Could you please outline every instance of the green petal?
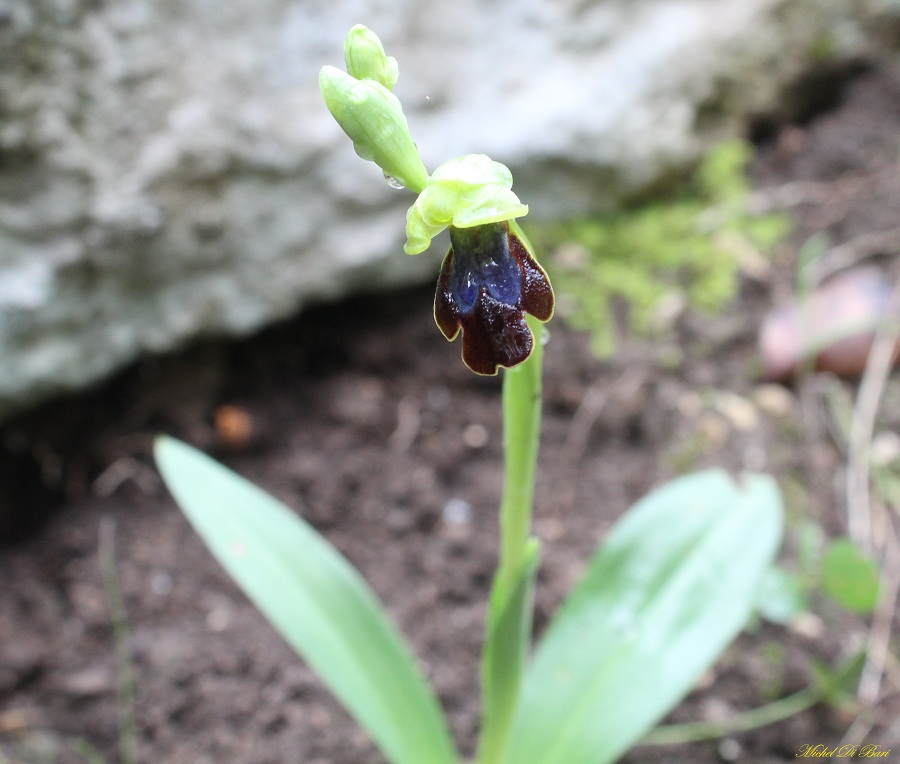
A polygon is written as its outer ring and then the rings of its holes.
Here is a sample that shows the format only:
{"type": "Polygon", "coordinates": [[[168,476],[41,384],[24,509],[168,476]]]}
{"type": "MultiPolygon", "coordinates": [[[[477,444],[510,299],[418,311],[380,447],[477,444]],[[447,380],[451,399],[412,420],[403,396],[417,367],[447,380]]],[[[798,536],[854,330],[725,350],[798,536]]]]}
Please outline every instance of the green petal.
{"type": "Polygon", "coordinates": [[[507,167],[480,154],[463,156],[443,164],[429,177],[427,187],[422,191],[408,214],[406,252],[417,253],[426,250],[431,238],[450,225],[460,228],[465,228],[511,220],[525,215],[529,210],[511,190],[512,176],[507,167]]]}
{"type": "Polygon", "coordinates": [[[418,254],[428,249],[433,237],[439,234],[448,225],[429,225],[422,218],[418,208],[414,205],[407,211],[407,221],[406,230],[407,240],[403,250],[410,255],[418,254]]]}
{"type": "Polygon", "coordinates": [[[487,186],[479,189],[465,197],[464,202],[454,214],[452,225],[461,228],[470,227],[509,220],[526,215],[528,211],[528,207],[520,202],[518,198],[510,189],[493,186],[487,186]]]}

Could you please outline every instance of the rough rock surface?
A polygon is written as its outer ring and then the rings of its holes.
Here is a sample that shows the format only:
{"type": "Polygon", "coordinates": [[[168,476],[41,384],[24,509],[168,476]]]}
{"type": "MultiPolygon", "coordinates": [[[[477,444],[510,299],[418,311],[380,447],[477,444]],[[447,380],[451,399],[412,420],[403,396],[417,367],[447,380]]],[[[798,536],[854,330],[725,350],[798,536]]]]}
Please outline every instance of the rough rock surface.
{"type": "Polygon", "coordinates": [[[317,88],[319,66],[340,63],[343,34],[357,21],[372,26],[401,64],[398,91],[428,167],[460,153],[484,152],[512,167],[520,195],[543,217],[599,209],[649,184],[695,156],[709,141],[736,131],[745,115],[778,109],[782,87],[824,56],[832,61],[875,54],[883,43],[878,32],[896,21],[897,5],[889,0],[601,0],[403,3],[389,6],[374,0],[340,0],[332,3],[283,0],[0,0],[0,415],[59,391],[85,385],[147,351],[163,351],[199,334],[246,332],[312,302],[435,274],[435,253],[409,259],[400,253],[404,210],[412,198],[387,187],[374,165],[363,165],[323,108],[317,88]]]}

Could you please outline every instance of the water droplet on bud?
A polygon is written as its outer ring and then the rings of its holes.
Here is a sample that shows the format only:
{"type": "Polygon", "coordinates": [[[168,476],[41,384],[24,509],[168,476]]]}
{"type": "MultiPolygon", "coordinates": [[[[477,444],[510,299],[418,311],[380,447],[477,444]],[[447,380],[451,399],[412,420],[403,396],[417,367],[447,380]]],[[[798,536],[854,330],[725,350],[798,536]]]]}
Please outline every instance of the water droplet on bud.
{"type": "Polygon", "coordinates": [[[396,178],[386,173],[383,173],[386,181],[391,188],[397,189],[401,189],[405,188],[404,184],[396,178]]]}

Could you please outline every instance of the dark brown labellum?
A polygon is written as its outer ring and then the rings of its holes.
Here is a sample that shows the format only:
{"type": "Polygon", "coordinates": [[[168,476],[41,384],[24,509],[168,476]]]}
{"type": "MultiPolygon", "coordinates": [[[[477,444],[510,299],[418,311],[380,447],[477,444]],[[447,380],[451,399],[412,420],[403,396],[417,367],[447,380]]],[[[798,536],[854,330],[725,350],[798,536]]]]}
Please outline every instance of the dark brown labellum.
{"type": "Polygon", "coordinates": [[[534,339],[525,319],[526,312],[545,322],[551,317],[554,309],[554,295],[547,276],[519,236],[504,222],[466,228],[450,227],[451,247],[443,261],[437,285],[434,310],[436,322],[446,338],[451,341],[463,330],[463,360],[470,369],[482,375],[495,375],[499,366],[512,367],[526,360],[532,351],[534,339]]]}

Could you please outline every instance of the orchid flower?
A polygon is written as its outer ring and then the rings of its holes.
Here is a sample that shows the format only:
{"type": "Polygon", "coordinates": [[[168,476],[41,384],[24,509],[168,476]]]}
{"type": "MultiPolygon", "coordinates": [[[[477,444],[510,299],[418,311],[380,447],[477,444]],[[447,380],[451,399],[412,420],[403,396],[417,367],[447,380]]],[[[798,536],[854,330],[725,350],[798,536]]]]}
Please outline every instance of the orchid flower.
{"type": "Polygon", "coordinates": [[[529,211],[512,190],[512,175],[507,167],[482,154],[467,155],[446,162],[428,175],[411,135],[399,101],[391,92],[399,75],[395,59],[386,55],[378,37],[360,24],[351,30],[345,42],[346,73],[328,65],[320,72],[320,86],[328,109],[351,139],[359,156],[377,163],[387,178],[419,194],[407,214],[405,252],[416,255],[429,248],[432,238],[449,227],[451,247],[442,264],[436,290],[434,309],[435,321],[446,338],[452,341],[462,330],[462,361],[477,374],[494,375],[500,366],[512,367],[529,358],[535,341],[525,318],[526,312],[543,322],[549,320],[554,311],[554,296],[549,280],[515,221],[529,211]]]}

